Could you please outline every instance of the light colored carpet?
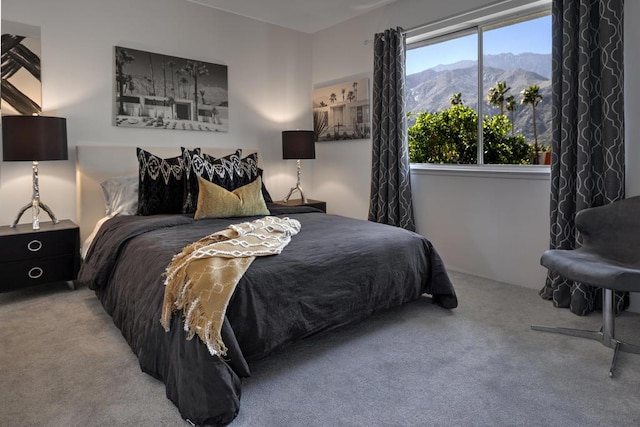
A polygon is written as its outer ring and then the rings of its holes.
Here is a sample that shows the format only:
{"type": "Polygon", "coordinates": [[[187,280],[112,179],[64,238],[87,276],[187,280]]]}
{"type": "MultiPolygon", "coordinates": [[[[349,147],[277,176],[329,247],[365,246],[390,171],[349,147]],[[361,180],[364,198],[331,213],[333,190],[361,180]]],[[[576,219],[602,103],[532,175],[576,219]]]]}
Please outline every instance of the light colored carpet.
{"type": "MultiPolygon", "coordinates": [[[[607,374],[613,351],[594,341],[532,331],[529,324],[536,323],[598,329],[600,313],[580,318],[539,298],[537,291],[451,272],[461,305],[450,312],[423,300],[377,315],[371,319],[311,338],[252,365],[253,377],[244,381],[240,415],[231,426],[591,426],[640,424],[640,355],[620,354],[616,378],[610,379],[607,374]]],[[[0,426],[186,426],[171,402],[165,396],[164,384],[139,371],[137,360],[92,292],[84,287],[72,292],[63,284],[0,294],[0,426]]],[[[640,315],[625,313],[616,319],[618,337],[640,344],[640,315]]]]}

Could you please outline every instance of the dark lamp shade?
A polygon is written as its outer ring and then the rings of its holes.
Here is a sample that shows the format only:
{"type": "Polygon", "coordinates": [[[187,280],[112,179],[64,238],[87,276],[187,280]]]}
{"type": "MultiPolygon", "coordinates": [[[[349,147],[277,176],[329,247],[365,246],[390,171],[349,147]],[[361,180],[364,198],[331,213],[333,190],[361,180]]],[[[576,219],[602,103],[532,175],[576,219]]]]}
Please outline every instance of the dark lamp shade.
{"type": "Polygon", "coordinates": [[[3,161],[31,161],[54,160],[68,160],[66,118],[39,116],[2,116],[2,133],[3,161]]]}
{"type": "Polygon", "coordinates": [[[282,139],[283,159],[315,159],[315,136],[314,131],[298,130],[282,131],[282,139]]]}

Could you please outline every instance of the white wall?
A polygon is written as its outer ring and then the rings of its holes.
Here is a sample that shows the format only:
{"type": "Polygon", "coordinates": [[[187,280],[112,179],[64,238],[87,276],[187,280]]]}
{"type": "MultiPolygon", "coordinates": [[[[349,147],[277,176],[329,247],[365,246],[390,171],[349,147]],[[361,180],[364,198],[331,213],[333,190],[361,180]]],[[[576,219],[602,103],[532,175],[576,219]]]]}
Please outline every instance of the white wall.
{"type": "MultiPolygon", "coordinates": [[[[216,10],[183,0],[3,0],[2,5],[2,20],[41,27],[43,114],[67,117],[70,159],[65,162],[41,162],[40,167],[41,200],[48,204],[59,218],[76,219],[75,144],[116,144],[177,146],[177,154],[180,146],[259,147],[265,162],[265,181],[275,197],[286,192],[295,179],[295,162],[283,161],[281,157],[281,130],[311,127],[311,36],[216,10]],[[114,49],[115,45],[227,65],[229,82],[229,132],[217,134],[183,131],[123,128],[112,126],[114,94],[114,49]]],[[[20,207],[29,201],[31,196],[31,164],[20,162],[1,162],[0,167],[0,224],[9,224],[20,207]]],[[[305,177],[313,178],[313,164],[305,164],[305,177]]],[[[31,222],[26,214],[21,222],[31,222]]],[[[49,220],[43,211],[41,221],[49,220]]]]}
{"type": "MultiPolygon", "coordinates": [[[[549,177],[496,179],[495,174],[464,176],[446,173],[420,173],[412,171],[412,185],[418,230],[433,242],[449,268],[535,289],[542,288],[547,271],[538,264],[542,252],[548,248],[549,237],[548,211],[549,203],[549,177]]],[[[371,73],[373,58],[371,41],[375,33],[399,26],[406,29],[456,15],[495,2],[491,0],[453,0],[439,1],[402,0],[315,34],[313,40],[313,84],[364,73],[371,73]]],[[[314,164],[314,198],[327,199],[329,211],[366,219],[370,184],[371,140],[356,141],[317,144],[318,157],[314,164]]],[[[640,84],[632,72],[627,72],[626,89],[628,161],[628,195],[640,194],[640,172],[636,165],[640,163],[640,123],[632,117],[640,111],[640,84]]],[[[626,25],[626,70],[634,70],[640,67],[639,43],[640,31],[637,26],[626,25]]],[[[640,16],[640,4],[627,1],[626,6],[626,22],[635,22],[640,16]]]]}

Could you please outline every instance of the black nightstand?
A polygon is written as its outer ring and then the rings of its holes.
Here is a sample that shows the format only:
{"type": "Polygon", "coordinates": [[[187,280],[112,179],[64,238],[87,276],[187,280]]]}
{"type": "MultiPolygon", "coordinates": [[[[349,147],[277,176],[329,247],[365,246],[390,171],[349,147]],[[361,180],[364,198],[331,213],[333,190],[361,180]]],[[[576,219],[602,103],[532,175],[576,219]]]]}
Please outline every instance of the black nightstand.
{"type": "Polygon", "coordinates": [[[40,222],[40,230],[33,230],[31,224],[20,224],[13,228],[9,226],[0,226],[0,292],[5,292],[29,286],[49,283],[69,281],[72,288],[75,288],[72,281],[76,279],[80,264],[80,246],[79,227],[70,220],[63,220],[56,224],[49,222],[40,222]]]}
{"type": "Polygon", "coordinates": [[[303,204],[301,199],[290,199],[287,203],[281,200],[275,201],[273,203],[284,206],[308,206],[316,208],[321,210],[326,213],[326,202],[322,201],[315,200],[309,199],[307,204],[303,204]]]}

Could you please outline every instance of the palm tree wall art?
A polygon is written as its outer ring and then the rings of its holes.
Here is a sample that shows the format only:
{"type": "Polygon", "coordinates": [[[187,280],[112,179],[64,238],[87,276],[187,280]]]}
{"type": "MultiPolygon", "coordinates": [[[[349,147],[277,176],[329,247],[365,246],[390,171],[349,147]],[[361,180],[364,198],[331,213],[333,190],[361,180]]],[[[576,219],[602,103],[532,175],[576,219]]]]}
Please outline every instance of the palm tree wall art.
{"type": "Polygon", "coordinates": [[[359,78],[346,79],[337,83],[316,85],[313,92],[313,113],[314,133],[317,141],[330,141],[364,139],[370,138],[370,106],[368,77],[357,77],[359,78]]]}
{"type": "Polygon", "coordinates": [[[228,67],[223,65],[115,46],[115,78],[116,84],[115,97],[116,101],[115,118],[115,126],[218,132],[228,132],[228,67]]]}

